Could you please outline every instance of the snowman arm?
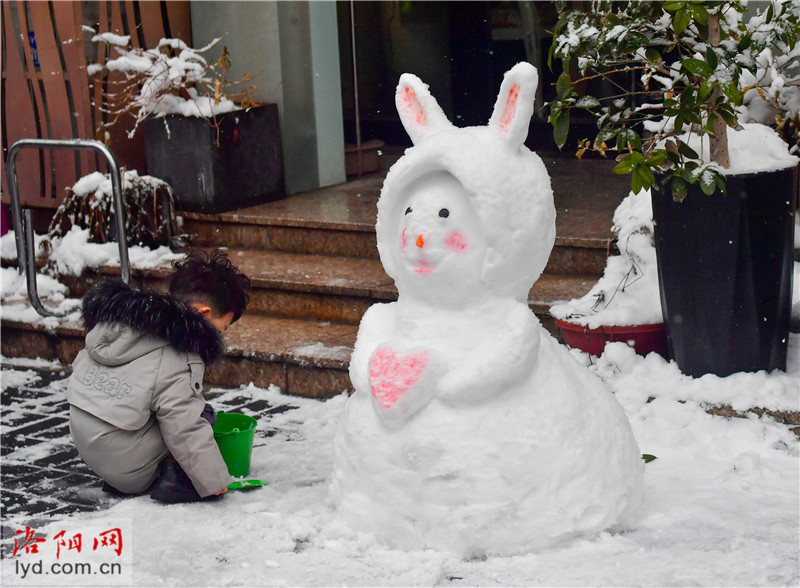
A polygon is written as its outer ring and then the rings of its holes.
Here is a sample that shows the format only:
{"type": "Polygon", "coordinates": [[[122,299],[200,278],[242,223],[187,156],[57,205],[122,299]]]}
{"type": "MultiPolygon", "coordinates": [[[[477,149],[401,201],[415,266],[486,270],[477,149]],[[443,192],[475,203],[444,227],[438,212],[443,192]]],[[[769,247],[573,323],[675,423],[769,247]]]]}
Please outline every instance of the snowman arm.
{"type": "Polygon", "coordinates": [[[363,390],[369,392],[370,388],[369,377],[369,361],[376,348],[391,338],[394,331],[394,325],[396,312],[395,307],[396,303],[385,304],[379,303],[370,307],[364,315],[360,324],[356,341],[350,361],[349,374],[355,391],[363,390]]]}
{"type": "Polygon", "coordinates": [[[493,332],[489,333],[442,377],[439,386],[439,394],[443,401],[454,403],[471,402],[492,397],[513,386],[526,378],[534,367],[540,344],[540,325],[528,308],[522,307],[509,313],[503,324],[493,332]]]}

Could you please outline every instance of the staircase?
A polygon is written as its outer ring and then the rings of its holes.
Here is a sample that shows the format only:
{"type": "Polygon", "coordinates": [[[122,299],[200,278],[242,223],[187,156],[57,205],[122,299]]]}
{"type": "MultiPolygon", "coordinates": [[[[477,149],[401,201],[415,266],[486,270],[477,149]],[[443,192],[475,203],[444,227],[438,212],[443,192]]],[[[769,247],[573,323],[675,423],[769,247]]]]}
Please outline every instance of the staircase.
{"type": "MultiPolygon", "coordinates": [[[[219,214],[182,213],[183,231],[193,236],[193,246],[227,248],[230,259],[251,278],[254,287],[247,313],[228,329],[225,338],[228,347],[224,359],[207,371],[207,383],[231,388],[249,382],[264,388],[274,383],[286,393],[325,399],[351,389],[347,370],[360,319],[371,304],[396,300],[397,292],[378,259],[375,232],[376,205],[385,171],[345,183],[293,196],[284,200],[219,214]]],[[[542,155],[552,179],[558,216],[556,244],[545,272],[529,292],[529,304],[547,329],[554,330],[548,307],[555,301],[569,299],[586,293],[601,274],[612,245],[610,227],[614,209],[628,192],[628,177],[611,174],[612,162],[601,160],[579,161],[571,157],[542,155]]],[[[2,352],[4,356],[59,358],[67,366],[83,345],[82,325],[63,321],[48,330],[42,325],[2,320],[2,352]]],[[[118,275],[118,268],[101,268],[69,281],[71,296],[82,296],[93,283],[118,275]]],[[[132,285],[163,289],[169,266],[148,270],[132,268],[132,285]]]]}

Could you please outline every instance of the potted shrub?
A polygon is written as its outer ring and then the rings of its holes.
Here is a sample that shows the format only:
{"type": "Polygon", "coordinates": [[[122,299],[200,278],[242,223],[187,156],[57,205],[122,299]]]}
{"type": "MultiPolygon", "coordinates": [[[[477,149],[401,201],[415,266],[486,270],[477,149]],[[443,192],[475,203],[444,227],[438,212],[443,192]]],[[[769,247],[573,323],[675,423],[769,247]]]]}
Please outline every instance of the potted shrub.
{"type": "Polygon", "coordinates": [[[620,254],[608,257],[603,275],[585,296],[552,305],[550,311],[563,339],[570,346],[598,356],[602,354],[606,342],[619,341],[630,344],[639,355],[655,352],[667,357],[667,344],[659,294],[658,271],[653,235],[652,209],[649,191],[643,190],[638,193],[632,193],[621,202],[614,214],[612,227],[620,254]]]}
{"type": "Polygon", "coordinates": [[[130,37],[107,33],[93,37],[95,41],[106,44],[117,56],[109,59],[102,65],[93,64],[88,68],[89,75],[106,77],[102,108],[109,120],[102,126],[107,129],[127,117],[135,118],[131,136],[143,126],[148,172],[172,185],[179,209],[206,212],[218,212],[278,199],[285,196],[282,149],[279,128],[277,104],[256,105],[251,98],[247,75],[241,82],[230,82],[225,76],[231,64],[225,49],[217,63],[208,63],[202,55],[218,43],[218,39],[202,49],[192,49],[179,39],[162,39],[154,49],[131,48],[130,37]],[[111,72],[122,72],[124,77],[114,80],[108,77],[111,72]]]}
{"type": "MultiPolygon", "coordinates": [[[[128,246],[144,246],[153,249],[163,246],[180,246],[181,240],[174,211],[174,195],[171,187],[160,179],[145,175],[141,176],[134,170],[125,170],[121,177],[122,198],[125,214],[125,229],[128,246]]],[[[67,194],[65,200],[56,210],[48,229],[48,240],[62,238],[74,227],[89,230],[88,243],[104,243],[117,240],[110,174],[94,172],[79,179],[73,186],[66,189],[67,194]]]]}
{"type": "Polygon", "coordinates": [[[548,105],[556,143],[564,145],[572,109],[584,109],[597,116],[597,137],[580,141],[579,156],[587,150],[617,153],[616,173],[630,173],[633,192],[651,187],[661,300],[671,354],[683,372],[693,376],[711,373],[723,376],[739,371],[785,369],[790,314],[793,214],[797,191],[797,159],[772,127],[757,123],[746,123],[744,97],[755,93],[772,104],[779,116],[774,125],[785,132],[796,118],[798,103],[785,99],[797,84],[800,24],[800,1],[770,2],[764,10],[746,18],[744,2],[695,2],[671,0],[659,2],[594,2],[574,9],[559,2],[560,18],[555,30],[550,55],[563,61],[564,71],[557,82],[557,99],[548,105]]]}

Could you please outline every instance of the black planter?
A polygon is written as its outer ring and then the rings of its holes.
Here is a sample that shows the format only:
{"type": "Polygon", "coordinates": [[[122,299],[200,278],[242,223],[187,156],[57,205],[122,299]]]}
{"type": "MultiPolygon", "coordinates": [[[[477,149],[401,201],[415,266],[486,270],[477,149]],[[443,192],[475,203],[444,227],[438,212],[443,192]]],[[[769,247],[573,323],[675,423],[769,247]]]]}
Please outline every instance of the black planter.
{"type": "Polygon", "coordinates": [[[727,177],[727,194],[706,195],[696,186],[692,186],[685,200],[678,204],[668,195],[654,191],[652,199],[662,307],[671,355],[683,373],[695,377],[708,373],[725,376],[742,371],[785,369],[791,308],[793,229],[793,217],[798,171],[796,167],[780,171],[727,177]]]}
{"type": "Polygon", "coordinates": [[[258,204],[285,197],[283,158],[277,108],[276,104],[267,104],[217,116],[218,130],[212,119],[171,115],[164,118],[144,120],[144,131],[148,173],[169,183],[175,192],[177,207],[182,210],[205,212],[219,212],[258,204]]]}

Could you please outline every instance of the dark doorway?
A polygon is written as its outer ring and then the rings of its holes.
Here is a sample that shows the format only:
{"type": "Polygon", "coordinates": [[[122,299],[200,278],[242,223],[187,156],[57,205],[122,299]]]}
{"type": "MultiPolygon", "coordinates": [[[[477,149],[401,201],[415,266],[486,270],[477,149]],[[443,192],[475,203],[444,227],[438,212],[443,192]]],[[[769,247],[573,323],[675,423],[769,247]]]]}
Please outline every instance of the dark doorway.
{"type": "Polygon", "coordinates": [[[346,143],[355,143],[356,137],[355,78],[358,85],[358,118],[362,142],[379,139],[390,145],[405,146],[411,143],[398,118],[394,103],[394,92],[400,75],[405,72],[413,73],[430,86],[431,91],[450,120],[457,126],[484,125],[489,119],[504,73],[519,61],[529,61],[539,69],[540,90],[528,145],[537,150],[554,149],[551,131],[539,108],[542,102],[550,99],[558,72],[552,73],[546,65],[551,36],[548,32],[556,23],[555,5],[550,2],[393,1],[387,2],[360,1],[356,2],[341,1],[337,4],[345,134],[346,143]],[[353,72],[352,29],[355,33],[356,76],[353,72]]]}

